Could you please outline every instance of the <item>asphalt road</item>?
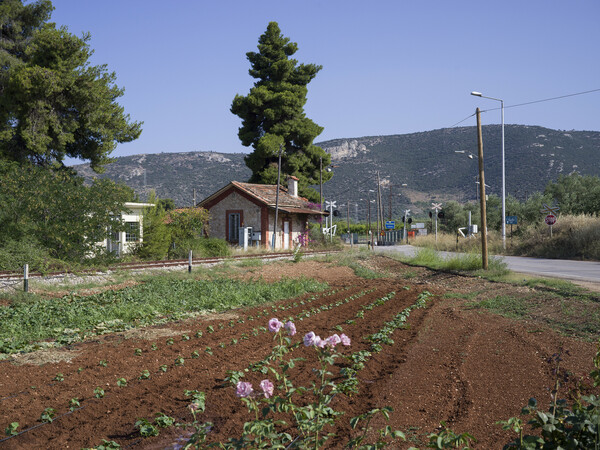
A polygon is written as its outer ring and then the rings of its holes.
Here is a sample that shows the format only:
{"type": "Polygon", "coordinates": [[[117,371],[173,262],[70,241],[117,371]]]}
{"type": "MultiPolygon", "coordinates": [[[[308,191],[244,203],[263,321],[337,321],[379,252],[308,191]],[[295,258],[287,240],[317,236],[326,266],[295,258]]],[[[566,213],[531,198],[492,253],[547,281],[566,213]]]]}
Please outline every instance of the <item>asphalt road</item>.
{"type": "MultiPolygon", "coordinates": [[[[527,257],[505,256],[493,256],[500,258],[507,263],[509,269],[514,272],[532,274],[543,277],[549,277],[566,279],[576,281],[585,281],[595,283],[600,283],[600,262],[595,262],[551,259],[547,259],[527,257]]],[[[418,248],[410,245],[400,245],[396,246],[390,246],[374,247],[375,251],[384,253],[387,252],[394,252],[403,254],[409,256],[414,255],[418,248]]],[[[438,252],[444,256],[452,256],[457,254],[452,252],[438,252]]]]}

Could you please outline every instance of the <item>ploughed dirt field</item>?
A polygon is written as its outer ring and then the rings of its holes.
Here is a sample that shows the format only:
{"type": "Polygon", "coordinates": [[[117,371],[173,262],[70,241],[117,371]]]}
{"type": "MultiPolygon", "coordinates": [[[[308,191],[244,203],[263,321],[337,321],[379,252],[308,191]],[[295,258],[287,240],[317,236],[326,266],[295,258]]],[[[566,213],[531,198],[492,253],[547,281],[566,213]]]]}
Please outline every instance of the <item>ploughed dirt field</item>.
{"type": "MultiPolygon", "coordinates": [[[[371,348],[371,342],[364,339],[414,303],[423,291],[431,292],[425,307],[411,310],[406,326],[391,333],[393,344],[383,344],[381,352],[373,352],[357,375],[359,392],[351,396],[337,394],[331,403],[332,409],[345,412],[332,430],[337,435],[326,442],[326,448],[343,448],[345,443],[359,432],[350,429],[349,419],[377,407],[391,406],[389,425],[406,433],[407,442],[395,441],[390,448],[426,447],[428,434],[439,431],[442,420],[457,433],[470,432],[477,440],[472,449],[500,449],[514,437],[494,422],[518,415],[530,397],[535,397],[544,411],[551,402],[550,391],[555,383],[553,355],[564,349],[560,370],[569,372],[570,380],[562,391],[579,383],[588,384],[600,331],[588,329],[582,339],[577,330],[553,331],[549,326],[563,314],[574,314],[562,300],[542,291],[408,266],[380,255],[360,262],[386,276],[374,279],[358,278],[350,268],[323,261],[304,260],[298,263],[278,263],[240,269],[237,276],[273,280],[283,277],[307,276],[330,283],[330,290],[255,308],[233,310],[225,314],[209,315],[161,326],[105,335],[64,348],[19,355],[0,363],[0,426],[3,431],[11,422],[19,422],[19,434],[11,438],[0,437],[0,449],[81,449],[100,445],[103,439],[115,441],[124,448],[162,449],[181,448],[192,433],[192,429],[172,426],[159,429],[159,436],[142,437],[134,425],[142,417],[153,423],[158,412],[174,418],[177,423],[193,423],[185,390],[205,392],[206,409],[197,419],[214,424],[207,433],[209,443],[241,436],[243,423],[253,418],[226,379],[229,370],[241,371],[266,358],[273,348],[273,334],[263,328],[272,317],[294,320],[298,333],[290,339],[298,343],[309,330],[323,337],[342,332],[352,339],[351,345],[335,347],[343,356],[371,348]],[[482,300],[510,296],[532,304],[526,319],[517,320],[497,315],[474,305],[482,300]],[[49,407],[57,411],[51,424],[40,422],[41,413],[49,407]],[[70,411],[70,399],[77,398],[80,404],[70,411]],[[102,388],[105,396],[96,398],[95,389],[102,388]],[[116,382],[122,377],[128,381],[125,387],[116,382]]],[[[290,370],[289,377],[295,386],[309,386],[316,378],[316,349],[298,345],[290,354],[295,358],[306,358],[290,370]]],[[[336,382],[344,381],[339,370],[352,364],[348,359],[338,358],[331,371],[336,382]]],[[[257,389],[260,381],[270,376],[250,370],[243,377],[257,389]]],[[[370,443],[376,439],[376,431],[388,424],[379,416],[371,422],[370,443]]],[[[284,429],[294,437],[299,433],[292,425],[284,429]]]]}

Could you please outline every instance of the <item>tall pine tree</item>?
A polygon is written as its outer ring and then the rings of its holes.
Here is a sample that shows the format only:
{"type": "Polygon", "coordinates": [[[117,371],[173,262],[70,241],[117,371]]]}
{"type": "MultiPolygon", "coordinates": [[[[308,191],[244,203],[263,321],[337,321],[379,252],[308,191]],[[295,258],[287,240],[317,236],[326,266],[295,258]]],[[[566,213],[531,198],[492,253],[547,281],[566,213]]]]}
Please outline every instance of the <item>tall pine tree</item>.
{"type": "MultiPolygon", "coordinates": [[[[330,164],[330,156],[317,146],[313,145],[313,141],[324,129],[305,116],[304,109],[309,83],[322,67],[314,64],[298,64],[297,60],[289,58],[297,51],[297,44],[281,34],[281,30],[276,22],[270,22],[265,33],[259,37],[258,52],[248,52],[247,57],[251,64],[250,75],[257,80],[247,96],[236,95],[232,103],[231,112],[243,119],[238,135],[243,145],[253,147],[253,152],[245,157],[246,164],[252,171],[251,183],[274,184],[277,179],[277,165],[279,146],[283,145],[284,151],[282,158],[282,174],[298,176],[300,194],[314,201],[319,198],[319,194],[308,186],[318,184],[320,177],[320,158],[324,167],[330,164]]],[[[323,172],[323,182],[332,177],[330,172],[323,172]]]]}
{"type": "Polygon", "coordinates": [[[61,166],[66,156],[90,161],[93,169],[100,172],[104,164],[110,162],[109,156],[118,144],[136,139],[141,134],[141,122],[133,122],[116,101],[125,92],[115,84],[116,74],[108,71],[106,65],[92,66],[89,61],[93,52],[89,45],[90,36],[75,37],[65,27],[57,28],[54,23],[48,22],[53,8],[50,0],[38,0],[24,5],[22,0],[0,0],[0,159],[16,161],[22,164],[28,162],[45,167],[61,166]]]}

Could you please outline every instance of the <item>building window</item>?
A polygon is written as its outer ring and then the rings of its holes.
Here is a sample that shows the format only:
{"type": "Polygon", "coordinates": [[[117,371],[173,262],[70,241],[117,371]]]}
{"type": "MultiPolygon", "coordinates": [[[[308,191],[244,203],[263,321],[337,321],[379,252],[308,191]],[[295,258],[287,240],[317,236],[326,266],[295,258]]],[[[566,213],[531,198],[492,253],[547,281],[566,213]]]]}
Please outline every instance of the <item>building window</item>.
{"type": "Polygon", "coordinates": [[[240,213],[228,213],[228,241],[233,243],[235,242],[239,242],[239,237],[240,217],[240,213]]]}
{"type": "Polygon", "coordinates": [[[127,222],[125,223],[126,231],[126,242],[137,242],[139,241],[140,229],[140,223],[138,222],[127,222]]]}

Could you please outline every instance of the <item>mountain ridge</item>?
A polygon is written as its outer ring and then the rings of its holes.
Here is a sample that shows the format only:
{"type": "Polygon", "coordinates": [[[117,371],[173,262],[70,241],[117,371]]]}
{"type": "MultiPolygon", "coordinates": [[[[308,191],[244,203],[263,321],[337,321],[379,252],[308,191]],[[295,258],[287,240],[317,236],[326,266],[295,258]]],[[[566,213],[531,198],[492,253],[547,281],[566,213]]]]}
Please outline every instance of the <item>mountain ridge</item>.
{"type": "MultiPolygon", "coordinates": [[[[350,205],[351,219],[365,218],[368,199],[374,199],[378,174],[385,194],[382,198],[387,211],[391,202],[394,218],[403,208],[426,209],[429,201],[474,200],[476,195],[477,157],[477,142],[476,127],[456,127],[404,134],[342,138],[315,143],[332,155],[333,178],[324,185],[324,196],[346,206],[350,205]],[[473,159],[467,158],[468,154],[474,155],[473,159]]],[[[89,181],[93,176],[106,177],[123,182],[134,189],[143,201],[152,188],[160,198],[173,198],[177,206],[192,206],[196,191],[196,203],[233,180],[246,181],[252,173],[244,164],[244,153],[209,152],[152,153],[120,157],[107,166],[104,174],[95,174],[87,163],[73,166],[76,171],[89,181]]],[[[505,125],[505,156],[507,193],[521,199],[537,191],[543,190],[547,183],[554,180],[561,174],[577,172],[583,175],[600,175],[600,132],[594,131],[554,130],[537,126],[505,125]]],[[[485,125],[483,129],[485,178],[489,193],[500,195],[501,177],[501,125],[485,125]]]]}

